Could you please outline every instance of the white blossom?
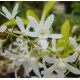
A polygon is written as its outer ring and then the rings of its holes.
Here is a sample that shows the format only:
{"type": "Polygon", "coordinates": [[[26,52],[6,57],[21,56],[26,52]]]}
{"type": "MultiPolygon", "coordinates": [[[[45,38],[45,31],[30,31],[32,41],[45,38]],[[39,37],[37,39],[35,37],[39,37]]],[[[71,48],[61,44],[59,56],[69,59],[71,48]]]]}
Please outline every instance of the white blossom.
{"type": "Polygon", "coordinates": [[[17,3],[14,8],[11,14],[4,5],[3,7],[2,5],[2,9],[3,13],[1,11],[0,14],[2,15],[8,19],[9,19],[9,20],[14,18],[19,11],[18,12],[18,7],[19,7],[18,3],[17,3]]]}
{"type": "Polygon", "coordinates": [[[28,17],[30,21],[27,28],[26,28],[28,36],[34,37],[38,37],[39,38],[38,43],[40,43],[43,49],[45,49],[49,46],[48,45],[47,39],[50,38],[57,39],[62,37],[62,35],[60,34],[50,34],[50,28],[54,19],[54,15],[52,14],[47,18],[45,22],[44,21],[44,15],[43,13],[40,23],[37,22],[36,19],[30,16],[28,16],[28,17]],[[30,30],[30,28],[33,28],[34,30],[32,33],[30,30]]]}
{"type": "Polygon", "coordinates": [[[9,59],[14,61],[14,65],[12,66],[20,66],[22,63],[25,69],[25,73],[29,76],[29,72],[32,70],[33,70],[35,74],[39,77],[41,77],[39,70],[39,65],[35,58],[34,57],[30,57],[26,55],[21,54],[17,55],[10,52],[6,50],[5,51],[6,55],[3,55],[8,58],[9,58],[9,59]]]}
{"type": "Polygon", "coordinates": [[[0,28],[0,32],[4,32],[7,28],[7,26],[1,26],[0,28]]]}
{"type": "Polygon", "coordinates": [[[76,74],[80,74],[80,70],[70,65],[69,62],[75,62],[76,58],[75,59],[76,54],[72,54],[74,55],[64,58],[57,59],[56,57],[56,59],[52,57],[47,56],[43,57],[44,71],[42,71],[42,74],[50,74],[54,72],[52,71],[56,71],[58,75],[58,77],[64,77],[64,73],[68,70],[73,73],[76,74]],[[50,63],[48,64],[52,63],[53,65],[51,67],[47,68],[45,62],[50,63]]]}

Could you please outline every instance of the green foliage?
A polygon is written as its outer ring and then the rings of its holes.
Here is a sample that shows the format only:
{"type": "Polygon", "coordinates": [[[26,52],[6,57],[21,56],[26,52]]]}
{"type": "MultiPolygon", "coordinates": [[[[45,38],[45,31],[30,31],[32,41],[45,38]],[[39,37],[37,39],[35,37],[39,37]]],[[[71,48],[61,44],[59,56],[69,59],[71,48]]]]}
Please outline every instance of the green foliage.
{"type": "Polygon", "coordinates": [[[80,35],[77,39],[77,41],[79,41],[80,43],[80,35]]]}
{"type": "MultiPolygon", "coordinates": [[[[5,26],[3,25],[7,26],[11,26],[16,25],[16,20],[14,19],[9,21],[8,21],[2,24],[1,26],[5,26]]],[[[25,26],[26,25],[27,25],[29,21],[25,19],[22,19],[22,20],[25,26]]]]}
{"type": "Polygon", "coordinates": [[[6,42],[8,40],[6,39],[2,39],[4,40],[0,40],[1,45],[2,44],[6,42]]]}
{"type": "Polygon", "coordinates": [[[58,40],[57,47],[66,47],[66,46],[68,43],[69,38],[70,34],[70,24],[68,20],[66,20],[62,26],[61,29],[61,34],[64,36],[62,38],[58,40]]]}
{"type": "Polygon", "coordinates": [[[57,2],[55,1],[52,1],[48,2],[45,6],[43,10],[43,13],[45,13],[45,18],[46,18],[49,12],[55,4],[57,2]]]}
{"type": "Polygon", "coordinates": [[[71,5],[72,9],[72,13],[80,13],[80,2],[75,2],[71,5]]]}
{"type": "Polygon", "coordinates": [[[33,17],[39,22],[39,18],[38,17],[33,10],[27,10],[26,13],[26,18],[28,18],[28,16],[32,16],[33,17]]]}
{"type": "Polygon", "coordinates": [[[68,44],[62,53],[62,57],[61,55],[62,58],[70,56],[73,52],[74,51],[74,47],[71,45],[69,46],[68,44]]]}

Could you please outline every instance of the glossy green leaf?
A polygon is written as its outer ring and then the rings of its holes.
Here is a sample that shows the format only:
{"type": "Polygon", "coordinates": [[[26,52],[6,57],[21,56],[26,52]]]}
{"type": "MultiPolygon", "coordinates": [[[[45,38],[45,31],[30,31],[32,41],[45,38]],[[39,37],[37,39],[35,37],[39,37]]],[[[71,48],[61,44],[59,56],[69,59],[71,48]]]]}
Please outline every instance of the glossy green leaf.
{"type": "Polygon", "coordinates": [[[46,17],[47,16],[49,12],[55,4],[57,2],[55,1],[49,1],[45,6],[43,10],[43,13],[45,13],[45,19],[46,17]]]}
{"type": "Polygon", "coordinates": [[[28,18],[28,16],[32,16],[33,17],[39,22],[39,18],[38,17],[33,10],[29,10],[27,11],[26,12],[26,18],[28,18]]]}
{"type": "Polygon", "coordinates": [[[61,29],[61,33],[63,36],[63,37],[59,39],[57,43],[57,47],[64,47],[64,48],[68,45],[70,33],[70,24],[68,20],[66,20],[62,26],[61,29]]]}
{"type": "MultiPolygon", "coordinates": [[[[7,26],[11,26],[16,25],[16,19],[12,19],[14,20],[8,21],[6,22],[1,25],[1,26],[5,26],[3,25],[7,26]]],[[[25,26],[26,25],[27,25],[29,21],[25,19],[22,19],[22,20],[25,26]]]]}

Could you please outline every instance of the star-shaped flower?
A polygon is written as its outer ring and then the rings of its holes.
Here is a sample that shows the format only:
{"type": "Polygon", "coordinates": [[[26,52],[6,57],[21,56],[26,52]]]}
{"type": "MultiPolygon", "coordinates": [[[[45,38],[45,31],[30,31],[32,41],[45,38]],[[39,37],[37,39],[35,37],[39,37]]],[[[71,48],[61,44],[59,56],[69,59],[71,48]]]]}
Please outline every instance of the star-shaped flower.
{"type": "Polygon", "coordinates": [[[5,51],[6,55],[3,55],[6,57],[14,61],[14,65],[12,66],[19,66],[23,64],[23,65],[25,69],[25,73],[29,76],[29,72],[32,70],[33,70],[35,74],[39,77],[41,77],[39,70],[39,65],[35,58],[34,57],[30,57],[26,55],[21,54],[17,55],[10,52],[6,50],[5,51]]]}
{"type": "Polygon", "coordinates": [[[64,58],[61,58],[57,59],[56,57],[56,59],[52,57],[47,56],[43,57],[44,71],[42,71],[42,74],[50,74],[54,72],[52,71],[56,71],[58,75],[58,77],[64,77],[64,73],[68,70],[73,73],[76,74],[80,74],[80,70],[70,65],[69,62],[75,62],[76,58],[75,59],[76,54],[72,54],[74,55],[64,58]],[[48,64],[52,63],[53,65],[51,67],[47,68],[45,62],[50,63],[48,64]]]}
{"type": "Polygon", "coordinates": [[[38,37],[40,39],[38,41],[41,45],[43,49],[45,49],[49,46],[48,45],[47,39],[50,38],[57,39],[62,37],[62,35],[60,34],[50,34],[50,28],[54,19],[54,15],[52,13],[46,20],[45,22],[44,19],[44,15],[43,13],[40,23],[37,22],[36,19],[31,16],[28,16],[28,17],[30,21],[27,28],[26,28],[28,36],[34,37],[38,37]],[[35,29],[32,31],[30,31],[30,27],[31,28],[35,29]]]}
{"type": "Polygon", "coordinates": [[[2,15],[8,19],[9,19],[9,20],[14,18],[19,11],[18,12],[18,7],[19,7],[18,3],[17,3],[14,8],[12,12],[12,14],[9,12],[5,6],[2,6],[2,8],[3,14],[1,11],[0,14],[2,15]]]}

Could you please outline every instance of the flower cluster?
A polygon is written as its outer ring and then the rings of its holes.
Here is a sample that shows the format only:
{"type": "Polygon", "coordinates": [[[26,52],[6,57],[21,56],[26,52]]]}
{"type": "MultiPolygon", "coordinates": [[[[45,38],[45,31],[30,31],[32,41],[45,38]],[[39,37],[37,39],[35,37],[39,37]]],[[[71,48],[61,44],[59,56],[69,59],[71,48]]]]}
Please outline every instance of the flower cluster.
{"type": "MultiPolygon", "coordinates": [[[[24,23],[23,19],[18,16],[16,16],[19,11],[18,12],[18,7],[19,7],[18,3],[17,3],[14,8],[12,12],[12,14],[5,8],[7,7],[2,6],[2,8],[3,14],[1,11],[0,14],[2,15],[8,19],[12,23],[13,19],[15,19],[16,23],[16,27],[13,23],[12,26],[13,27],[10,27],[2,25],[0,28],[0,33],[4,33],[4,37],[1,37],[0,42],[0,56],[4,57],[8,59],[9,59],[7,64],[4,60],[0,60],[0,67],[1,67],[4,67],[5,64],[7,66],[8,72],[13,71],[15,72],[15,77],[21,77],[17,75],[17,71],[19,71],[14,67],[20,67],[22,65],[24,67],[25,73],[28,76],[30,76],[30,72],[33,71],[35,74],[35,76],[32,75],[31,77],[35,77],[52,78],[61,78],[67,77],[67,74],[72,73],[76,75],[80,75],[80,70],[78,69],[80,58],[80,47],[75,38],[71,37],[69,37],[68,44],[68,48],[70,47],[72,48],[70,54],[66,51],[66,47],[62,46],[63,47],[57,47],[59,40],[63,39],[64,36],[61,34],[59,34],[51,33],[50,29],[54,20],[54,14],[51,14],[45,21],[45,12],[43,13],[40,21],[38,21],[32,16],[28,16],[28,19],[29,21],[26,27],[24,24],[24,23]],[[15,37],[11,43],[8,42],[11,36],[15,37]],[[7,44],[7,48],[6,46],[5,44],[7,44]],[[62,53],[65,52],[65,54],[62,53]],[[67,56],[64,56],[65,55],[67,56]]],[[[1,71],[2,68],[0,69],[0,73],[1,71]]]]}

